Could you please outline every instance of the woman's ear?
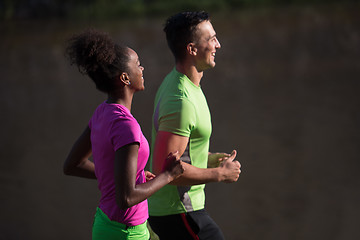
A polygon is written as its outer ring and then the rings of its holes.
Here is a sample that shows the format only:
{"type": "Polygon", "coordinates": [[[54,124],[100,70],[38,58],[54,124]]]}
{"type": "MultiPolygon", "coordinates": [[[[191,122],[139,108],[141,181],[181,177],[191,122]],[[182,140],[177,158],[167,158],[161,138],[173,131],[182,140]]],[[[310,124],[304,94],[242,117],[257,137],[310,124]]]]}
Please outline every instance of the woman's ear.
{"type": "Polygon", "coordinates": [[[120,81],[124,83],[124,85],[130,85],[130,80],[128,74],[125,72],[124,72],[120,75],[119,79],[120,77],[120,81]]]}
{"type": "Polygon", "coordinates": [[[197,54],[197,48],[196,48],[194,43],[189,43],[187,46],[187,50],[190,55],[192,56],[196,56],[197,54]]]}

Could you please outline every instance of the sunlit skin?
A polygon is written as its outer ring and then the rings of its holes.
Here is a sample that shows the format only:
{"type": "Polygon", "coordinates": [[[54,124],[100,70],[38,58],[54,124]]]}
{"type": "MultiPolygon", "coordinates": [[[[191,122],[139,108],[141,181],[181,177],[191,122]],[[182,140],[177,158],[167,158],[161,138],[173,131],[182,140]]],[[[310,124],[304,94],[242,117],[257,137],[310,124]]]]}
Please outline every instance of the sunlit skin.
{"type": "Polygon", "coordinates": [[[216,51],[221,48],[220,42],[217,40],[216,33],[210,21],[205,21],[201,23],[197,26],[196,36],[194,40],[195,56],[196,56],[195,61],[195,65],[198,71],[201,72],[207,69],[212,68],[216,66],[215,59],[216,51]]]}
{"type": "Polygon", "coordinates": [[[210,21],[202,21],[197,27],[193,42],[190,42],[187,46],[185,59],[182,61],[176,61],[176,70],[186,75],[195,85],[199,86],[204,70],[215,67],[215,59],[216,51],[221,48],[220,43],[217,38],[216,33],[210,21]]]}
{"type": "Polygon", "coordinates": [[[128,48],[129,61],[128,62],[128,71],[121,73],[116,82],[116,86],[114,90],[108,93],[108,98],[107,103],[115,103],[123,105],[131,111],[132,100],[135,92],[142,91],[145,89],[144,85],[144,81],[143,74],[144,68],[140,64],[139,58],[136,52],[132,48],[128,48]]]}
{"type": "Polygon", "coordinates": [[[129,60],[128,64],[129,68],[129,72],[128,75],[131,80],[129,86],[131,88],[135,90],[136,91],[142,91],[145,89],[144,82],[143,74],[144,68],[145,67],[141,66],[139,58],[136,52],[133,50],[129,48],[128,52],[129,56],[129,60]]]}

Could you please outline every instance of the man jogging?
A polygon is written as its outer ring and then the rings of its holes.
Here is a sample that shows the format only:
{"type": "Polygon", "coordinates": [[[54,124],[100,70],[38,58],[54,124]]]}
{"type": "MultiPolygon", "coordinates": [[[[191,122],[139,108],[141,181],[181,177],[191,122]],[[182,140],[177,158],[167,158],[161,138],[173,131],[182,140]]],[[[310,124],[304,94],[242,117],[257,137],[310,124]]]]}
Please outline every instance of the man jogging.
{"type": "Polygon", "coordinates": [[[237,182],[240,172],[240,163],[234,160],[236,156],[235,149],[231,154],[221,153],[209,154],[209,141],[212,129],[210,114],[206,99],[201,89],[200,82],[203,76],[203,71],[215,67],[215,53],[221,47],[207,12],[183,12],[170,17],[166,22],[164,29],[169,47],[175,58],[175,68],[165,77],[155,97],[153,119],[151,169],[156,174],[161,173],[167,155],[171,152],[178,151],[184,164],[185,171],[183,175],[166,186],[152,196],[149,200],[149,221],[152,228],[159,236],[161,240],[174,239],[186,240],[191,239],[224,239],[223,233],[205,210],[205,184],[211,182],[237,182]]]}

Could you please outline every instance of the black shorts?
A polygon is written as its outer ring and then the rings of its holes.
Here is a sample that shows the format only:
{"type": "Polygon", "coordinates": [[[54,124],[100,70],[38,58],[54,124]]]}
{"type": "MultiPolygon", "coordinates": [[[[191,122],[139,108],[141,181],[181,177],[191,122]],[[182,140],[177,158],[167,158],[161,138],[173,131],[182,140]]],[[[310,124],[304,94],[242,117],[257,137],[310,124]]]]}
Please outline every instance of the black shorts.
{"type": "Polygon", "coordinates": [[[152,229],[160,238],[160,240],[197,240],[195,239],[204,240],[223,240],[224,238],[223,234],[218,226],[211,218],[204,209],[202,210],[186,213],[172,215],[162,216],[149,216],[149,223],[152,229]]]}

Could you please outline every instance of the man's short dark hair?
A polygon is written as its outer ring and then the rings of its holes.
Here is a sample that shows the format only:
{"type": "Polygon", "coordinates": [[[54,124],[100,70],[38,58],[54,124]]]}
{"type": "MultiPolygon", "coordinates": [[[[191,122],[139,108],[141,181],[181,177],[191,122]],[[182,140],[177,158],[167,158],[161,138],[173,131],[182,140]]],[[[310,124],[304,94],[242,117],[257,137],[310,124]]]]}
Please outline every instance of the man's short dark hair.
{"type": "Polygon", "coordinates": [[[182,12],[174,15],[168,18],[165,24],[164,31],[166,35],[167,42],[170,49],[175,57],[176,61],[184,59],[187,44],[193,41],[197,25],[204,21],[210,21],[209,14],[203,11],[198,12],[182,12]]]}

